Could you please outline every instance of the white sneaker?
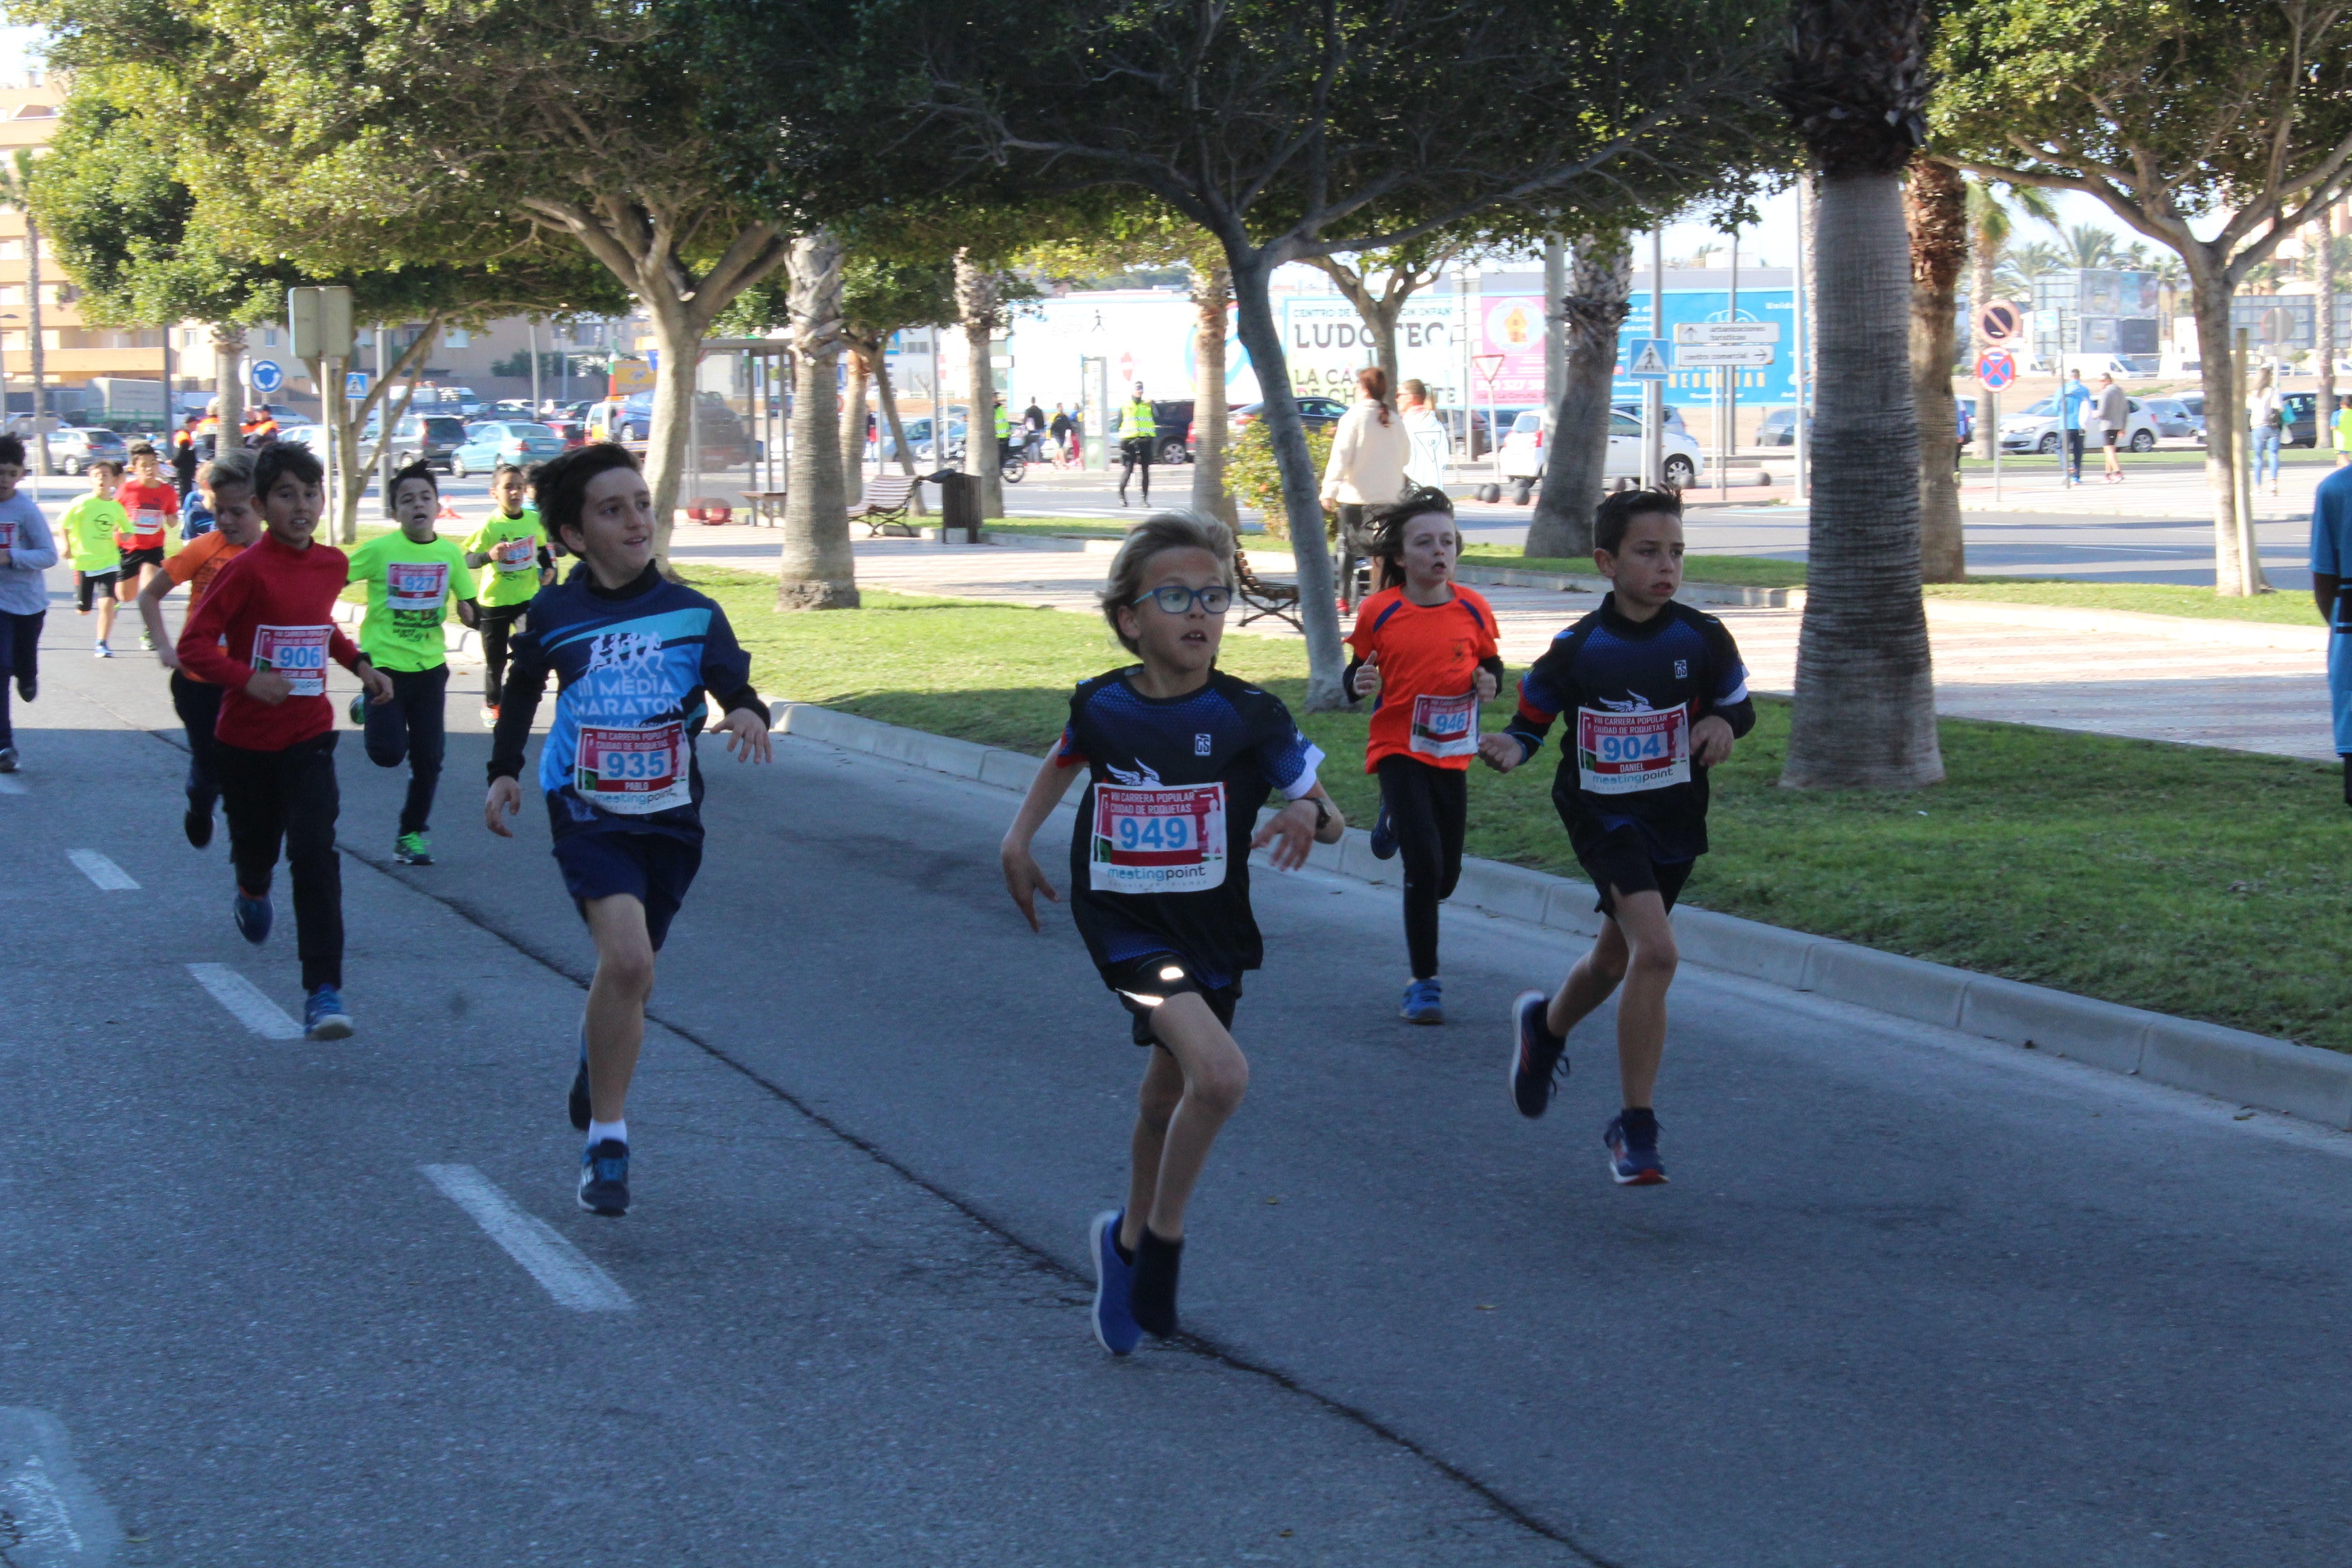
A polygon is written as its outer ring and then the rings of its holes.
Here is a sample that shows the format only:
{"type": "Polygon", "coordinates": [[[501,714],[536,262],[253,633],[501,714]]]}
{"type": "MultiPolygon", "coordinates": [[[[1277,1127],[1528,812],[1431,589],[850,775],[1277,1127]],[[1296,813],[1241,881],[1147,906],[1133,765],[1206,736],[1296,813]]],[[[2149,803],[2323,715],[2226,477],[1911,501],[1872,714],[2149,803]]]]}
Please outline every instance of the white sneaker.
{"type": "Polygon", "coordinates": [[[93,651],[93,657],[101,659],[113,658],[113,653],[107,642],[101,640],[96,643],[93,651]]]}
{"type": "Polygon", "coordinates": [[[499,710],[497,706],[484,705],[480,711],[483,727],[487,730],[495,730],[498,721],[499,710]]]}

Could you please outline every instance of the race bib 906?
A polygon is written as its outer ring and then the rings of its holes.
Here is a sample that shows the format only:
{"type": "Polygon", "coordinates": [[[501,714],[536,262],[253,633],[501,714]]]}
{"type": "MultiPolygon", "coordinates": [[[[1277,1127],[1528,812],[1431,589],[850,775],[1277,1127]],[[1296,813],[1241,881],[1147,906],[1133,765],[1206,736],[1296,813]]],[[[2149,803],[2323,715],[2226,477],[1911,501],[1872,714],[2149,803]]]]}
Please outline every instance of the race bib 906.
{"type": "Polygon", "coordinates": [[[605,810],[625,815],[645,815],[690,804],[691,785],[687,735],[683,722],[671,722],[627,728],[583,726],[580,731],[573,787],[581,796],[605,810]]]}
{"type": "Polygon", "coordinates": [[[1135,894],[1201,891],[1221,887],[1225,878],[1227,856],[1225,802],[1223,783],[1196,785],[1145,787],[1097,786],[1095,806],[1089,881],[1091,890],[1135,894]]]}
{"type": "Polygon", "coordinates": [[[256,626],[250,662],[255,668],[274,670],[288,679],[291,697],[321,697],[325,695],[325,674],[331,627],[325,626],[256,626]]]}
{"type": "Polygon", "coordinates": [[[1577,718],[1579,786],[1592,793],[1609,795],[1636,793],[1691,782],[1687,705],[1678,704],[1669,709],[1626,713],[1580,709],[1577,718]]]}
{"type": "Polygon", "coordinates": [[[1453,696],[1420,695],[1415,698],[1410,734],[1410,750],[1416,755],[1436,758],[1465,757],[1475,753],[1477,747],[1477,700],[1474,692],[1453,696]]]}

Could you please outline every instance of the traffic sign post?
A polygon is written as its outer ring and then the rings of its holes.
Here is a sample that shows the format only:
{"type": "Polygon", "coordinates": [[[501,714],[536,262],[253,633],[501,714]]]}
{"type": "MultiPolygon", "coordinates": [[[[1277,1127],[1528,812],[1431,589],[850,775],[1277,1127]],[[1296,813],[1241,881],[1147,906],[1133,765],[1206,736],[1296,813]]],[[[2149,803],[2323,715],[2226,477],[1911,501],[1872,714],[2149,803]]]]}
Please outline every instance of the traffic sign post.
{"type": "Polygon", "coordinates": [[[274,361],[262,359],[251,362],[247,379],[255,390],[266,395],[278,391],[283,384],[284,375],[282,368],[274,361]]]}
{"type": "Polygon", "coordinates": [[[1997,301],[1986,306],[1977,313],[1975,322],[1976,331],[1981,340],[1988,342],[2001,342],[2021,335],[2023,326],[2022,314],[2016,306],[2005,301],[1997,301]]]}
{"type": "Polygon", "coordinates": [[[1998,502],[2001,495],[2001,448],[1999,421],[1999,392],[2012,383],[2017,375],[2014,356],[2006,348],[1986,348],[1979,355],[1977,364],[1977,377],[1988,392],[1986,416],[1992,433],[1994,500],[1998,502]]]}
{"type": "MultiPolygon", "coordinates": [[[[1495,471],[1496,483],[1499,486],[1501,435],[1495,428],[1494,383],[1507,356],[1500,353],[1482,353],[1472,355],[1472,363],[1486,384],[1487,399],[1489,449],[1495,471]]],[[[1475,456],[1475,430],[1466,445],[1475,456]]]]}
{"type": "Polygon", "coordinates": [[[345,397],[352,401],[362,400],[367,396],[371,384],[370,374],[364,371],[353,371],[347,374],[344,379],[345,397]]]}
{"type": "Polygon", "coordinates": [[[1631,339],[1627,344],[1627,368],[1625,374],[1630,379],[1664,381],[1669,376],[1672,367],[1672,345],[1664,338],[1631,339]]]}

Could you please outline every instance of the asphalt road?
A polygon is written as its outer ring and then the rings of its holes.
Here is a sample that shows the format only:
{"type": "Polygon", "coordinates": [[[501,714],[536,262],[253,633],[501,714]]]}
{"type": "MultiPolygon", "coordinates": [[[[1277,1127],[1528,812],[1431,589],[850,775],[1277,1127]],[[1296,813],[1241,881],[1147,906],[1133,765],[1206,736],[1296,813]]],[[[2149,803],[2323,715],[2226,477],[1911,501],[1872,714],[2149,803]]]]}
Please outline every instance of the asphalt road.
{"type": "Polygon", "coordinates": [[[17,935],[0,1030],[0,1506],[29,1519],[39,1485],[91,1550],[0,1543],[0,1563],[154,1564],[1199,1563],[1752,1564],[2314,1564],[2352,1555],[2352,1376],[2336,1352],[2352,1321],[2352,1140],[1763,985],[1686,972],[1661,1097],[1672,1185],[1614,1189],[1596,1134],[1613,1101],[1604,1019],[1580,1032],[1562,1102],[1532,1125],[1507,1107],[1505,1005],[1572,956],[1556,934],[1474,915],[1447,925],[1448,1027],[1416,1031],[1392,1018],[1403,969],[1392,894],[1310,874],[1259,879],[1270,955],[1240,1015],[1255,1076],[1194,1211],[1184,1305],[1197,1341],[1110,1362],[1085,1324],[1085,1221],[1118,1194],[1138,1055],[1059,910],[1034,937],[1004,900],[993,864],[1011,795],[796,742],[767,770],[713,765],[710,856],[666,954],[633,1121],[637,1210],[616,1223],[579,1213],[562,1099],[590,951],[530,813],[514,844],[475,826],[486,737],[457,730],[431,869],[386,865],[399,781],[342,749],[352,1042],[323,1046],[257,1035],[186,967],[221,964],[283,1009],[299,1004],[290,930],[257,952],[232,933],[224,853],[185,847],[161,675],[145,660],[91,661],[71,614],[53,619],[46,693],[20,728],[23,788],[0,795],[0,901],[17,935]]]}

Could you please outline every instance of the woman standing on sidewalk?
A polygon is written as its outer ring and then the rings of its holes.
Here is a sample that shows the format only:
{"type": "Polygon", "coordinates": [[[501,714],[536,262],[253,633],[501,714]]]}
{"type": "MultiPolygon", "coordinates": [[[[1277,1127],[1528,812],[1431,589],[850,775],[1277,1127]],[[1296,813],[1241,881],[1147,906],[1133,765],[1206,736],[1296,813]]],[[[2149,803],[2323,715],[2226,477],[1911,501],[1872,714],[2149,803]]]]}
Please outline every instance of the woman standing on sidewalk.
{"type": "Polygon", "coordinates": [[[2272,495],[2278,495],[2283,417],[2281,405],[2271,367],[2265,366],[2260,371],[2249,405],[2249,423],[2252,444],[2252,486],[2260,486],[2267,464],[2272,495]]]}
{"type": "Polygon", "coordinates": [[[1355,604],[1355,562],[1370,554],[1370,536],[1365,526],[1365,508],[1396,501],[1405,488],[1405,470],[1412,457],[1411,438],[1403,423],[1389,403],[1390,388],[1386,372],[1371,365],[1358,373],[1360,400],[1341,417],[1335,431],[1321,490],[1325,510],[1337,512],[1339,541],[1339,579],[1342,602],[1351,609],[1355,604]]]}

